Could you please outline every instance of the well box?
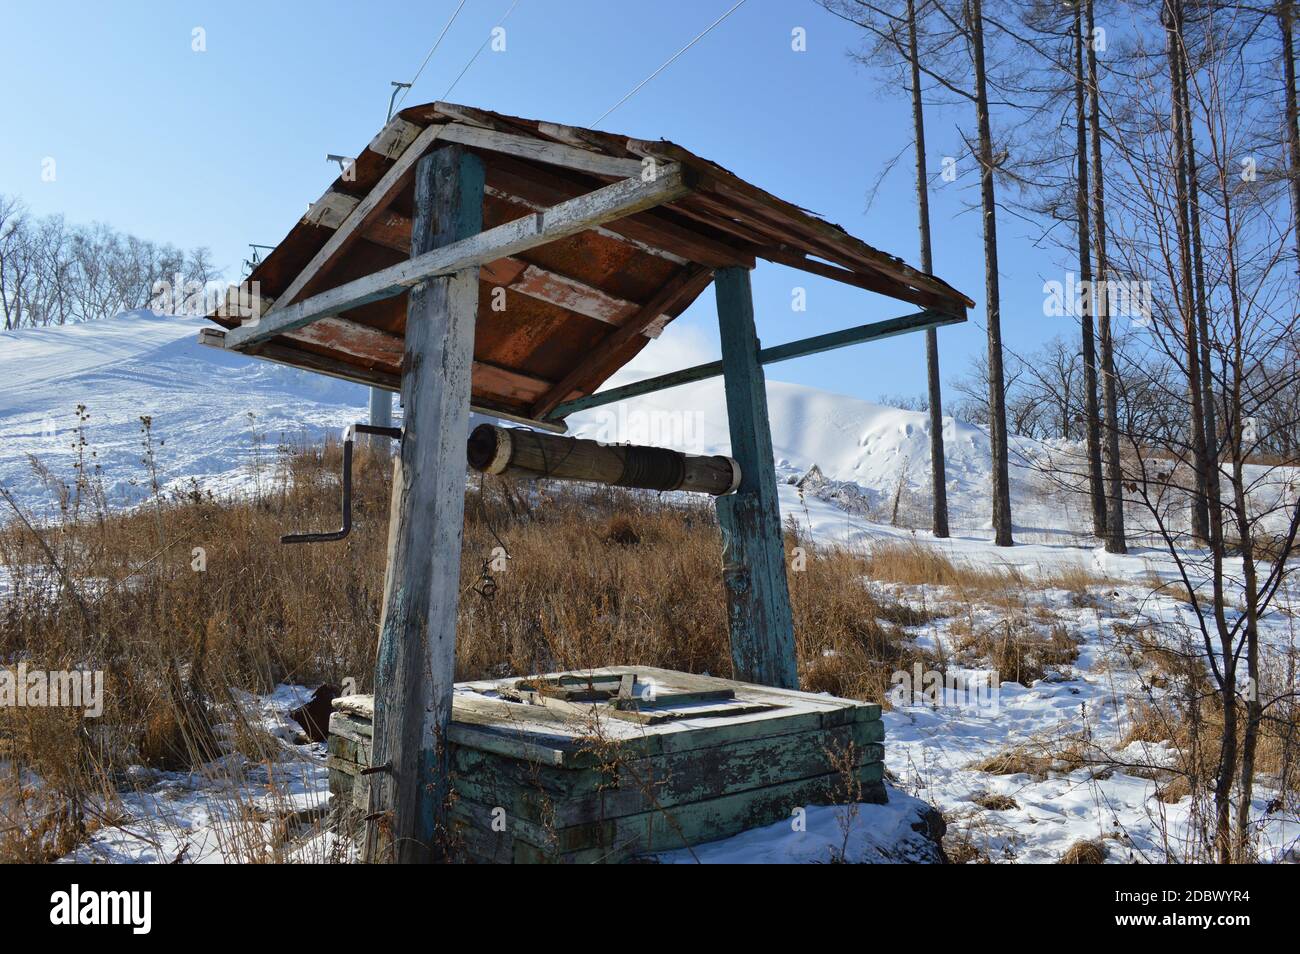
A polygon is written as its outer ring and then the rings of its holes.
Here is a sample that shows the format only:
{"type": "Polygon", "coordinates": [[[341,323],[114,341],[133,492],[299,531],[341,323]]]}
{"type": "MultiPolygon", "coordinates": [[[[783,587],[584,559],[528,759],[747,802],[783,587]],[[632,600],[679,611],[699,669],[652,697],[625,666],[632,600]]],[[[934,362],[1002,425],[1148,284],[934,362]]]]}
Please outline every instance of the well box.
{"type": "MultiPolygon", "coordinates": [[[[805,805],[884,800],[882,730],[879,705],[641,666],[622,666],[457,684],[449,734],[455,847],[468,860],[482,862],[622,862],[641,855],[708,842],[790,817],[805,805]]],[[[330,787],[338,809],[355,819],[367,811],[373,700],[369,695],[335,699],[330,725],[329,758],[330,787]]]]}

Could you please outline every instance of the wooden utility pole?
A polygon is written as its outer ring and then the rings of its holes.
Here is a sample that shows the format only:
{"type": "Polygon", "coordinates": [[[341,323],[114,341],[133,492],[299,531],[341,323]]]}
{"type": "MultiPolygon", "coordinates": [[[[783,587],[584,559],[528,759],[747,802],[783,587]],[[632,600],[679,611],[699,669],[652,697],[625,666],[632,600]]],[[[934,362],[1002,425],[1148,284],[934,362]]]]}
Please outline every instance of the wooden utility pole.
{"type": "MultiPolygon", "coordinates": [[[[376,667],[370,814],[364,856],[366,861],[422,862],[439,859],[446,845],[447,763],[446,737],[451,715],[466,470],[466,450],[479,270],[476,265],[413,287],[409,297],[401,394],[405,411],[400,461],[396,471],[383,622],[376,667]]],[[[485,172],[481,161],[458,146],[446,146],[420,159],[416,169],[412,257],[481,232],[485,172]]]]}
{"type": "Polygon", "coordinates": [[[721,339],[724,383],[733,458],[741,468],[741,481],[736,493],[717,498],[716,505],[723,536],[723,579],[726,590],[734,679],[785,688],[798,688],[798,673],[765,387],[765,376],[758,358],[759,344],[755,327],[749,270],[738,266],[717,269],[714,277],[721,339]]]}
{"type": "MultiPolygon", "coordinates": [[[[947,538],[949,533],[939,360],[936,329],[927,329],[926,334],[927,388],[929,411],[932,490],[932,531],[936,538],[947,538]]],[[[933,273],[926,165],[926,153],[923,104],[921,90],[916,17],[914,0],[907,0],[908,49],[911,77],[911,93],[915,144],[916,186],[920,240],[920,265],[923,272],[933,273]]]]}

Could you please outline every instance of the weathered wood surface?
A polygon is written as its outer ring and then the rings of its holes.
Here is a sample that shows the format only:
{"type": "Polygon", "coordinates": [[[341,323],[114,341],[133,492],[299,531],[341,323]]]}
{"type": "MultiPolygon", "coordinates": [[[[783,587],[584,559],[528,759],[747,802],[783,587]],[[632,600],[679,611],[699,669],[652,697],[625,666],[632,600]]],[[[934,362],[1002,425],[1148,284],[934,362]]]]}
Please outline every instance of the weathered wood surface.
{"type": "Polygon", "coordinates": [[[351,243],[359,237],[366,224],[374,219],[391,203],[414,166],[439,136],[442,127],[429,126],[414,138],[380,180],[347,214],[334,233],[277,299],[282,309],[290,304],[309,287],[313,280],[327,272],[329,268],[341,258],[351,243]]]}
{"type": "Polygon", "coordinates": [[[720,495],[732,492],[739,482],[740,469],[729,457],[690,455],[664,448],[604,444],[593,440],[556,436],[523,429],[507,429],[483,423],[471,435],[468,447],[469,464],[474,470],[496,475],[505,474],[533,479],[543,478],[592,482],[601,484],[664,491],[676,490],[720,495]]]}
{"type": "Polygon", "coordinates": [[[226,337],[226,348],[245,349],[325,316],[401,294],[430,278],[445,276],[532,248],[680,197],[691,190],[681,166],[661,165],[654,180],[627,179],[576,197],[547,209],[423,252],[413,249],[412,258],[273,311],[257,320],[231,330],[226,337]]]}
{"type": "MultiPolygon", "coordinates": [[[[257,356],[263,360],[311,370],[327,376],[396,393],[401,391],[400,375],[380,370],[367,370],[355,364],[282,346],[274,342],[260,346],[257,356]]],[[[554,433],[564,433],[568,426],[562,421],[537,421],[494,406],[471,402],[470,410],[488,417],[541,429],[554,433]]],[[[485,374],[490,380],[499,374],[517,386],[523,380],[533,390],[530,382],[517,372],[495,368],[482,362],[475,362],[475,372],[485,374]]],[[[198,340],[199,344],[224,350],[225,332],[219,329],[200,329],[198,340]]],[[[313,329],[329,320],[323,320],[298,330],[295,335],[313,329]]],[[[354,328],[363,326],[351,324],[354,328]]]]}
{"type": "Polygon", "coordinates": [[[758,357],[760,347],[755,328],[749,271],[737,268],[718,269],[714,278],[723,357],[723,375],[733,458],[741,464],[742,480],[737,493],[717,499],[716,505],[723,536],[723,579],[726,596],[734,674],[737,680],[787,688],[798,686],[795,646],[763,369],[758,357]]]}
{"type": "MultiPolygon", "coordinates": [[[[838,228],[735,178],[722,167],[668,143],[641,141],[576,127],[504,116],[447,104],[428,104],[403,110],[357,155],[356,161],[249,276],[277,303],[275,311],[302,311],[305,301],[343,284],[356,299],[328,298],[313,305],[331,305],[321,313],[400,333],[408,283],[418,281],[390,250],[408,248],[413,189],[410,167],[393,189],[399,163],[411,163],[419,152],[418,138],[449,135],[469,140],[488,168],[484,215],[492,227],[519,218],[530,221],[561,204],[586,196],[611,173],[640,188],[641,173],[655,169],[660,179],[675,166],[685,170],[693,191],[662,200],[663,208],[623,209],[616,217],[529,249],[523,269],[506,254],[478,262],[507,282],[508,309],[499,312],[485,306],[479,317],[480,357],[500,367],[545,378],[556,386],[534,398],[514,391],[493,394],[487,384],[475,391],[476,403],[527,418],[594,391],[643,347],[646,340],[694,297],[690,295],[658,315],[627,310],[647,302],[684,272],[730,266],[751,267],[759,254],[839,280],[917,300],[959,316],[971,303],[949,286],[863,244],[838,228]],[[648,321],[631,337],[607,340],[631,318],[648,321]],[[386,271],[398,284],[382,288],[353,282],[386,271]]],[[[275,360],[346,377],[352,365],[359,381],[379,372],[395,379],[400,370],[336,348],[342,337],[320,345],[273,339],[276,330],[236,326],[240,316],[221,314],[213,317],[232,332],[229,347],[260,355],[275,351],[275,360]]]]}
{"type": "MultiPolygon", "coordinates": [[[[471,860],[504,863],[623,861],[635,854],[696,844],[790,817],[793,808],[843,801],[857,784],[865,801],[883,800],[883,724],[877,719],[741,740],[728,739],[696,729],[687,734],[708,737],[713,744],[642,758],[621,746],[586,742],[599,750],[599,758],[586,765],[568,767],[453,742],[451,749],[453,850],[471,860]],[[833,760],[852,746],[856,764],[851,783],[833,760]]],[[[330,759],[331,788],[342,811],[356,811],[374,775],[361,775],[370,760],[368,706],[362,696],[345,698],[331,721],[330,759]]],[[[788,720],[768,720],[769,730],[788,720]]]]}
{"type": "Polygon", "coordinates": [[[567,375],[533,405],[532,412],[537,419],[545,418],[558,405],[577,391],[589,390],[593,382],[603,381],[617,364],[619,356],[628,343],[668,312],[700,294],[712,279],[712,269],[699,267],[684,270],[663,286],[650,302],[592,349],[586,360],[567,375]]]}
{"type": "MultiPolygon", "coordinates": [[[[507,288],[518,293],[618,327],[641,311],[641,306],[574,278],[539,266],[518,257],[509,256],[481,265],[480,277],[485,283],[507,288]]],[[[388,209],[362,226],[362,237],[371,242],[406,254],[410,252],[411,219],[399,212],[388,209]]],[[[337,228],[361,200],[345,193],[329,192],[313,206],[307,217],[313,224],[329,228],[337,228]]],[[[649,338],[656,338],[672,316],[660,314],[643,328],[641,334],[649,338]]]]}
{"type": "Polygon", "coordinates": [[[590,769],[579,772],[549,771],[547,780],[525,763],[513,763],[522,769],[514,772],[505,767],[510,762],[473,750],[457,749],[453,785],[458,796],[482,804],[504,806],[512,817],[563,828],[598,819],[632,815],[720,797],[733,792],[830,773],[834,769],[825,749],[855,743],[859,766],[883,761],[883,745],[867,740],[878,735],[877,724],[865,724],[717,746],[671,756],[611,763],[605,771],[590,769]],[[582,776],[569,782],[562,777],[567,775],[582,776]]]}
{"type": "MultiPolygon", "coordinates": [[[[828,774],[736,792],[718,798],[560,828],[534,823],[505,813],[505,831],[493,831],[494,808],[462,797],[451,812],[454,821],[472,828],[490,840],[522,842],[540,851],[535,860],[617,863],[639,854],[672,850],[711,841],[790,818],[795,809],[842,802],[847,780],[839,773],[828,774]]],[[[860,766],[854,774],[854,787],[860,786],[864,801],[884,802],[883,765],[877,762],[860,766]]],[[[498,846],[492,853],[505,853],[498,846]]]]}
{"type": "MultiPolygon", "coordinates": [[[[450,849],[482,862],[621,861],[635,854],[695,844],[789,817],[792,808],[843,800],[851,786],[835,760],[852,750],[855,778],[865,800],[883,799],[883,725],[879,705],[644,667],[607,667],[588,671],[458,684],[453,700],[453,720],[447,731],[450,780],[450,849]],[[617,721],[609,712],[649,684],[669,704],[724,705],[734,700],[766,704],[765,711],[639,726],[617,721]],[[563,705],[513,703],[500,694],[516,697],[557,692],[563,705]],[[601,696],[585,710],[576,699],[601,696]]],[[[352,696],[335,699],[328,761],[332,789],[342,810],[357,812],[369,788],[384,783],[385,773],[365,773],[373,760],[375,704],[370,696],[352,696]]]]}
{"type": "Polygon", "coordinates": [[[640,176],[643,169],[642,160],[614,157],[570,145],[458,123],[453,123],[442,127],[442,139],[449,141],[596,174],[620,178],[640,176]]]}
{"type": "MultiPolygon", "coordinates": [[[[478,281],[476,266],[432,279],[412,290],[408,311],[405,366],[402,389],[405,416],[401,455],[399,512],[376,666],[373,759],[382,770],[370,777],[371,817],[365,844],[366,861],[420,862],[437,858],[446,830],[448,724],[451,718],[466,466],[464,451],[467,435],[478,281]]],[[[416,212],[412,254],[418,257],[480,233],[484,176],[481,162],[458,147],[446,147],[420,160],[416,173],[416,212]]]]}

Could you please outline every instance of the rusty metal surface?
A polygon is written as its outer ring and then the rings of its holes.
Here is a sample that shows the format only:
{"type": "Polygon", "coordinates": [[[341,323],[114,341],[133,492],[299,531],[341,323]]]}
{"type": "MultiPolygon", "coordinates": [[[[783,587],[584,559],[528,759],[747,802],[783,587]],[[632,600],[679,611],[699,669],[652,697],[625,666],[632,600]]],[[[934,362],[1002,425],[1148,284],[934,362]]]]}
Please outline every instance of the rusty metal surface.
{"type": "MultiPolygon", "coordinates": [[[[481,271],[473,392],[476,402],[529,418],[538,398],[587,362],[592,350],[667,285],[698,265],[751,264],[759,257],[814,258],[836,265],[841,280],[878,291],[941,300],[956,312],[973,303],[954,289],[861,242],[840,229],[735,177],[721,167],[666,141],[646,142],[602,132],[555,125],[436,102],[403,110],[397,118],[418,125],[458,122],[581,148],[606,156],[681,162],[694,175],[697,191],[673,203],[487,265],[481,271]],[[594,290],[584,299],[582,285],[594,290]]],[[[356,368],[359,381],[399,376],[407,297],[403,296],[366,305],[271,342],[278,359],[317,369],[324,359],[334,368],[356,368]]],[[[608,184],[614,179],[475,148],[486,167],[488,192],[484,205],[485,229],[608,184]]],[[[411,178],[409,174],[382,209],[307,289],[307,294],[333,287],[404,259],[410,246],[411,178]]],[[[335,232],[302,219],[250,274],[263,298],[278,299],[335,232]]],[[[351,180],[338,179],[329,189],[357,200],[368,195],[395,161],[368,148],[358,155],[351,180]]],[[[582,393],[590,393],[646,345],[648,338],[640,335],[603,357],[583,379],[582,393]]],[[[698,282],[664,310],[668,320],[679,315],[704,288],[698,282]]],[[[229,329],[239,320],[213,315],[213,320],[229,329]]]]}

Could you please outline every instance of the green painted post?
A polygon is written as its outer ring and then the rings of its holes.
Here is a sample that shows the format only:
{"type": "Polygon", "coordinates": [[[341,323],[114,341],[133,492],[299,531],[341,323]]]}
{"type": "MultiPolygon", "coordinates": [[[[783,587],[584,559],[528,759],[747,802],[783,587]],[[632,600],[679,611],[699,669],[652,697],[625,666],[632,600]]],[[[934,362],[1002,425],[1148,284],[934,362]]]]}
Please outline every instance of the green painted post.
{"type": "Polygon", "coordinates": [[[743,477],[736,493],[717,498],[716,505],[723,536],[723,579],[726,592],[734,676],[739,680],[786,688],[799,688],[796,656],[763,370],[758,357],[759,345],[755,329],[749,271],[739,267],[717,269],[714,279],[721,341],[724,384],[731,440],[731,455],[740,465],[743,477]]]}

